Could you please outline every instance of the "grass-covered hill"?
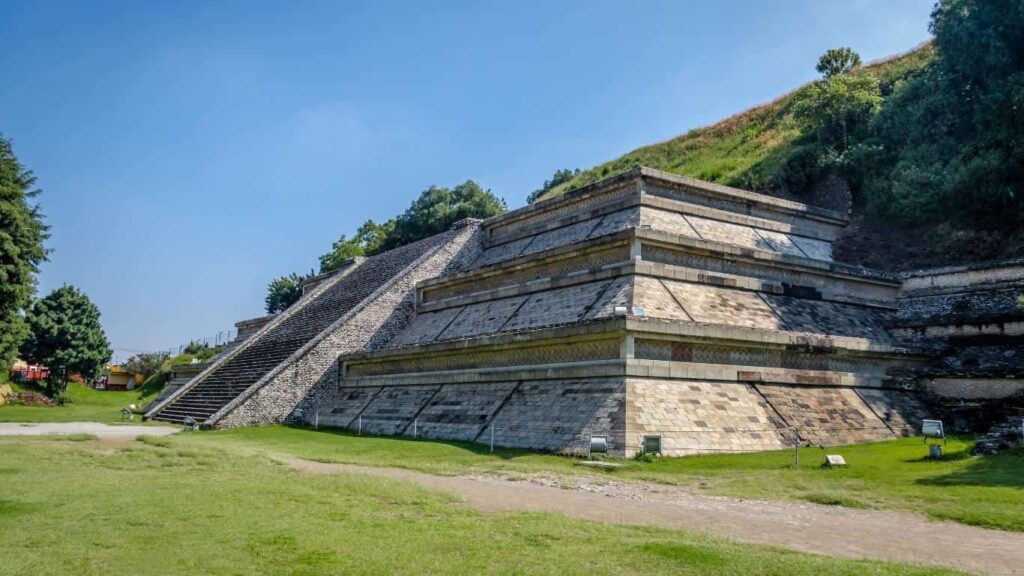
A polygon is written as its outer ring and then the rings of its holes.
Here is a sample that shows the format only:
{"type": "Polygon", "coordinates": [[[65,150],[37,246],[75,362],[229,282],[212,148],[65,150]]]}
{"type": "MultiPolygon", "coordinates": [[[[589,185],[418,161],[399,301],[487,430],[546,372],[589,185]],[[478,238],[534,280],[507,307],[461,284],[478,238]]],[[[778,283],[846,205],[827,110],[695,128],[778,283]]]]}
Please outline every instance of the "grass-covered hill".
{"type": "Polygon", "coordinates": [[[851,209],[851,225],[835,247],[836,258],[845,262],[892,270],[951,265],[972,261],[1024,257],[1024,3],[971,0],[939,0],[930,21],[933,40],[905,54],[862,66],[856,53],[847,48],[827,51],[817,65],[822,78],[765,104],[669,140],[640,148],[585,171],[561,170],[530,198],[547,199],[640,165],[836,209],[851,209]]]}
{"type": "MultiPolygon", "coordinates": [[[[710,126],[698,128],[666,141],[642,147],[613,160],[580,172],[570,180],[553,188],[539,199],[550,198],[640,165],[723,184],[761,192],[784,194],[788,192],[776,185],[777,176],[801,135],[801,129],[794,115],[794,107],[805,86],[765,104],[749,109],[710,126]]],[[[853,73],[878,77],[882,93],[889,93],[897,82],[923,67],[934,55],[934,48],[929,43],[909,53],[864,66],[853,73]]]]}

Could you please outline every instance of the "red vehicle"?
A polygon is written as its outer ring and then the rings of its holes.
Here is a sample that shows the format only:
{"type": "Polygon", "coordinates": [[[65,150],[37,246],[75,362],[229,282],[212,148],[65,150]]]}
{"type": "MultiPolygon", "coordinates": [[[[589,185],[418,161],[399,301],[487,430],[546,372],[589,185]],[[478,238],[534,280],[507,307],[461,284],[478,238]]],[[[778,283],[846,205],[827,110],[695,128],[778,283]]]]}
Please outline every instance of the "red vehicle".
{"type": "Polygon", "coordinates": [[[49,371],[45,366],[39,365],[31,365],[19,361],[14,364],[10,371],[11,380],[17,382],[30,382],[41,381],[47,379],[49,375],[49,371]]]}

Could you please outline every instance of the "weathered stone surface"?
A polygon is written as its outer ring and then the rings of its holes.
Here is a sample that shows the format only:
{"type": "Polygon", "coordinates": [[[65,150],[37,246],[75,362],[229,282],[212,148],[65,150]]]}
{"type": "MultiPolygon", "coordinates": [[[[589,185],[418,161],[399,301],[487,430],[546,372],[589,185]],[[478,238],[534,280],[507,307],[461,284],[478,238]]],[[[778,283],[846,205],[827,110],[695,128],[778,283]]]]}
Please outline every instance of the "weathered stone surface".
{"type": "Polygon", "coordinates": [[[780,449],[793,444],[785,438],[788,433],[784,423],[767,403],[751,386],[744,384],[701,381],[684,381],[641,379],[629,379],[628,383],[627,404],[627,417],[630,445],[639,446],[644,435],[661,435],[663,454],[676,456],[699,453],[752,451],[780,449]]]}
{"type": "Polygon", "coordinates": [[[418,435],[427,438],[468,441],[473,441],[482,433],[492,417],[508,398],[516,387],[517,381],[476,384],[456,384],[443,386],[418,416],[418,435]]]}
{"type": "Polygon", "coordinates": [[[768,384],[760,384],[755,386],[772,407],[784,420],[787,426],[799,430],[800,438],[810,444],[826,446],[891,438],[894,434],[885,423],[875,415],[854,389],[841,387],[792,386],[768,384]]]}
{"type": "Polygon", "coordinates": [[[778,295],[767,294],[763,297],[782,321],[785,329],[792,331],[832,335],[859,337],[881,342],[889,342],[890,338],[885,328],[891,321],[891,312],[880,309],[821,301],[802,299],[778,295]]]}
{"type": "Polygon", "coordinates": [[[809,256],[795,242],[793,238],[784,233],[758,229],[754,229],[756,233],[766,244],[769,249],[776,252],[798,256],[809,256]]]}
{"type": "Polygon", "coordinates": [[[874,413],[879,417],[898,435],[909,436],[920,433],[922,420],[936,418],[935,412],[927,407],[923,401],[921,395],[913,391],[872,388],[858,388],[857,392],[874,413]]]}
{"type": "Polygon", "coordinates": [[[370,403],[380,392],[381,392],[382,387],[344,388],[334,394],[327,406],[313,406],[314,415],[306,415],[308,419],[321,425],[342,428],[346,428],[355,423],[357,418],[370,403]]]}
{"type": "Polygon", "coordinates": [[[811,258],[827,261],[833,261],[831,243],[822,240],[793,235],[789,239],[805,254],[811,258]]]}
{"type": "Polygon", "coordinates": [[[616,307],[631,307],[634,301],[633,292],[633,284],[632,277],[624,276],[613,280],[593,304],[585,317],[586,321],[601,318],[608,318],[614,316],[616,307]]]}
{"type": "Polygon", "coordinates": [[[634,281],[634,300],[633,305],[642,308],[646,316],[659,318],[663,318],[681,321],[692,321],[691,317],[684,311],[659,279],[645,276],[635,276],[634,281]]]}
{"type": "Polygon", "coordinates": [[[455,307],[432,312],[418,313],[413,320],[390,344],[394,346],[398,346],[430,342],[437,339],[440,335],[464,309],[464,307],[455,307]]]}
{"type": "MultiPolygon", "coordinates": [[[[570,381],[553,380],[522,382],[493,420],[495,445],[512,446],[579,454],[586,454],[590,434],[608,435],[611,450],[623,450],[625,435],[624,427],[626,386],[623,379],[583,379],[570,381]]],[[[485,431],[486,437],[480,437],[479,442],[489,441],[489,431],[485,431]]]]}
{"type": "Polygon", "coordinates": [[[378,393],[358,417],[356,423],[350,423],[348,428],[361,425],[362,432],[368,434],[392,435],[408,433],[410,436],[413,432],[411,426],[420,412],[442,387],[439,386],[411,386],[407,387],[386,387],[378,393]]]}
{"type": "Polygon", "coordinates": [[[697,284],[668,281],[664,284],[687,313],[697,322],[774,330],[783,329],[782,324],[772,310],[756,293],[697,284]]]}
{"type": "Polygon", "coordinates": [[[519,330],[579,321],[597,299],[610,282],[606,281],[580,285],[533,294],[504,326],[504,330],[519,330]]]}
{"type": "Polygon", "coordinates": [[[508,298],[484,302],[467,306],[462,310],[450,325],[439,335],[437,339],[451,339],[498,332],[507,324],[512,316],[527,300],[528,296],[517,296],[519,297],[508,298]]]}

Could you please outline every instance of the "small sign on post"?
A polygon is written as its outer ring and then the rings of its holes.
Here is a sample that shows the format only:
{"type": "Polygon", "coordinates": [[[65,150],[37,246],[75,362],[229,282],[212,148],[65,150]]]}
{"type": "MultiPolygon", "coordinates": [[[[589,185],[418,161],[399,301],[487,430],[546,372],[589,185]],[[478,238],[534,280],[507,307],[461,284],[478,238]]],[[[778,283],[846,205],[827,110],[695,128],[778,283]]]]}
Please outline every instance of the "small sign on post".
{"type": "Polygon", "coordinates": [[[921,429],[925,444],[929,438],[942,439],[944,446],[947,441],[944,431],[943,422],[939,420],[923,419],[921,429]]]}

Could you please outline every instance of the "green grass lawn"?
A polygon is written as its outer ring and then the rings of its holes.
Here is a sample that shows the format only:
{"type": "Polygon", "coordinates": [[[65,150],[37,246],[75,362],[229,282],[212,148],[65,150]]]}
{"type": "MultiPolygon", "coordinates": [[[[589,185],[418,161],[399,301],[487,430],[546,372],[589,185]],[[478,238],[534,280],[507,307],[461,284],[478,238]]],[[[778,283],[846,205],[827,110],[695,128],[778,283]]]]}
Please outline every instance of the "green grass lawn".
{"type": "MultiPolygon", "coordinates": [[[[356,475],[307,475],[238,447],[238,442],[251,447],[289,440],[338,446],[373,446],[374,439],[359,440],[298,430],[271,429],[232,433],[203,433],[148,440],[117,448],[90,440],[0,439],[0,541],[4,542],[0,563],[0,575],[95,574],[304,574],[779,574],[941,574],[946,572],[878,562],[843,560],[733,543],[685,532],[598,524],[542,514],[485,515],[453,505],[453,498],[406,483],[356,475]]],[[[406,454],[450,453],[463,449],[437,444],[407,441],[406,454]]],[[[545,459],[530,455],[523,460],[530,467],[545,459]]],[[[468,460],[490,460],[474,453],[468,460]]],[[[395,445],[380,439],[378,448],[395,445]]]]}
{"type": "MultiPolygon", "coordinates": [[[[83,421],[114,423],[121,422],[121,409],[131,404],[136,404],[140,408],[155,398],[154,391],[138,389],[133,391],[107,391],[90,389],[80,384],[72,383],[68,385],[68,392],[71,402],[63,406],[53,407],[0,405],[0,422],[60,422],[83,421]]],[[[140,424],[141,420],[137,415],[133,423],[140,424]]],[[[15,383],[15,389],[22,389],[15,383]]]]}
{"type": "MultiPolygon", "coordinates": [[[[747,498],[800,500],[855,507],[917,511],[934,518],[1005,530],[1024,531],[1024,451],[983,458],[969,457],[970,440],[951,439],[943,461],[925,460],[926,449],[920,437],[889,441],[833,448],[826,452],[842,454],[850,465],[844,469],[822,469],[825,451],[818,448],[802,448],[799,469],[792,468],[793,451],[654,459],[650,462],[624,461],[623,468],[599,475],[620,480],[642,480],[684,486],[707,493],[747,498]]],[[[440,474],[483,472],[519,474],[550,472],[565,475],[595,475],[595,471],[575,466],[572,459],[517,450],[499,450],[492,455],[484,445],[423,441],[399,438],[361,437],[346,433],[275,427],[210,432],[190,436],[188,442],[205,446],[228,446],[291,455],[320,461],[409,468],[440,474]]]]}

